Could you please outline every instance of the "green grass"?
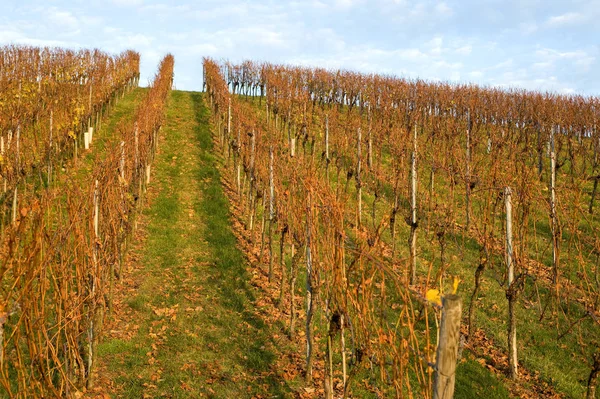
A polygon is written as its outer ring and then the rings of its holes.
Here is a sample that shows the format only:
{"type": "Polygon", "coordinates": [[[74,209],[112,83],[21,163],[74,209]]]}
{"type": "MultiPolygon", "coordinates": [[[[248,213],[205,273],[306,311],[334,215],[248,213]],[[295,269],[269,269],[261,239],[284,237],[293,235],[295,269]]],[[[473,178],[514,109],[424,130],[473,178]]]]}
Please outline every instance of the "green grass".
{"type": "Polygon", "coordinates": [[[498,378],[487,370],[479,363],[475,361],[471,355],[467,355],[465,359],[459,363],[456,372],[455,392],[454,397],[457,399],[476,398],[499,399],[509,398],[509,392],[498,378]]]}
{"type": "Polygon", "coordinates": [[[199,93],[172,92],[158,154],[153,167],[152,188],[156,193],[144,215],[149,236],[138,251],[140,266],[132,275],[137,291],[126,296],[127,319],[137,327],[132,338],[107,339],[98,348],[108,377],[116,383],[116,396],[129,398],[152,397],[187,398],[191,397],[250,398],[260,394],[264,397],[289,397],[292,389],[272,370],[277,353],[270,329],[254,311],[255,290],[250,284],[243,254],[236,248],[237,242],[231,230],[228,203],[222,191],[208,120],[208,112],[199,93]]]}

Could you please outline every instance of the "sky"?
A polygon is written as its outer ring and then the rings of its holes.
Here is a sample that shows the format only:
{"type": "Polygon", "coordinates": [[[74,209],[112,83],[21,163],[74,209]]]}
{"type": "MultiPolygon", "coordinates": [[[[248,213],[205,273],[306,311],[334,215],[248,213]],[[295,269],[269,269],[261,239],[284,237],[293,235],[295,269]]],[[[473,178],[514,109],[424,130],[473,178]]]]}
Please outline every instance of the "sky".
{"type": "Polygon", "coordinates": [[[204,1],[130,0],[0,0],[0,44],[20,44],[74,48],[96,48],[113,53],[131,49],[141,52],[141,86],[152,80],[161,57],[170,52],[175,56],[175,87],[184,90],[202,90],[202,57],[206,56],[238,62],[245,59],[396,75],[400,77],[466,83],[508,88],[512,87],[569,94],[600,95],[600,0],[331,0],[281,0],[277,1],[209,0],[204,1]]]}

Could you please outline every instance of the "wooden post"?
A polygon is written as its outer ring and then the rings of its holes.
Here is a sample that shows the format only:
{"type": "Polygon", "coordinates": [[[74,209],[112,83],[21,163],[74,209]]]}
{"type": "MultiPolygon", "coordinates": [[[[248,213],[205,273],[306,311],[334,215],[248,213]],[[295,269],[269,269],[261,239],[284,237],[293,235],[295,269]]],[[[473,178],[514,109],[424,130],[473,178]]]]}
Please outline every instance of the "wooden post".
{"type": "Polygon", "coordinates": [[[255,151],[256,141],[256,132],[250,132],[249,134],[251,138],[251,151],[249,177],[249,192],[248,190],[249,198],[249,215],[248,230],[252,231],[254,222],[254,197],[253,193],[254,183],[255,151]]]}
{"type": "Polygon", "coordinates": [[[367,153],[368,154],[367,158],[367,162],[369,170],[372,169],[373,164],[372,155],[372,124],[371,107],[369,103],[368,110],[368,126],[369,124],[368,131],[367,153]]]}
{"type": "Polygon", "coordinates": [[[295,287],[297,276],[296,270],[296,266],[297,258],[295,252],[295,244],[292,236],[291,251],[290,279],[290,324],[289,337],[293,340],[295,336],[296,309],[295,296],[295,287]]]}
{"type": "Polygon", "coordinates": [[[273,277],[273,261],[272,238],[272,229],[274,221],[274,159],[273,146],[270,146],[269,151],[269,227],[268,236],[269,254],[269,282],[271,282],[273,277]]]}
{"type": "Polygon", "coordinates": [[[120,167],[120,175],[123,180],[123,184],[125,181],[125,142],[123,141],[121,141],[120,146],[121,151],[120,164],[119,169],[120,167]]]}
{"type": "Polygon", "coordinates": [[[514,259],[512,233],[512,193],[510,187],[506,187],[504,195],[505,199],[506,219],[506,252],[507,274],[507,296],[509,303],[508,338],[508,347],[510,375],[512,379],[518,379],[517,343],[515,310],[514,307],[516,297],[513,285],[514,279],[514,259]]]}
{"type": "MultiPolygon", "coordinates": [[[[20,173],[20,125],[18,125],[16,133],[16,161],[17,177],[20,173]]],[[[18,192],[18,176],[15,184],[13,200],[12,213],[12,223],[15,224],[17,217],[17,208],[18,202],[17,204],[18,192]]]]}
{"type": "MultiPolygon", "coordinates": [[[[90,86],[88,102],[88,111],[90,114],[91,115],[92,111],[92,94],[93,86],[91,82],[90,81],[90,86]]],[[[90,121],[91,119],[91,117],[90,116],[90,121]]]]}
{"type": "MultiPolygon", "coordinates": [[[[47,169],[47,177],[48,185],[50,185],[52,172],[52,164],[51,166],[52,158],[52,154],[53,126],[53,112],[51,109],[50,113],[49,134],[48,160],[47,169]]],[[[2,154],[4,153],[3,149],[4,145],[2,140],[2,154]]]]}
{"type": "Polygon", "coordinates": [[[306,226],[306,300],[307,304],[306,317],[306,376],[305,380],[307,384],[310,384],[312,380],[312,357],[313,349],[312,328],[311,328],[313,313],[313,296],[312,273],[311,232],[311,214],[312,210],[311,197],[309,192],[308,197],[308,202],[306,226]]]}
{"type": "Polygon", "coordinates": [[[415,123],[413,143],[413,150],[411,158],[411,216],[410,220],[411,224],[411,230],[409,239],[410,253],[410,265],[409,276],[410,284],[414,284],[416,279],[416,265],[417,261],[416,257],[416,240],[417,218],[417,203],[416,201],[417,185],[417,127],[415,123]]]}
{"type": "Polygon", "coordinates": [[[134,129],[134,173],[136,173],[138,168],[139,148],[138,150],[139,145],[138,134],[138,126],[136,121],[134,129]]]}
{"type": "Polygon", "coordinates": [[[330,161],[329,156],[329,124],[328,115],[326,115],[325,118],[325,152],[326,170],[326,174],[328,180],[329,178],[329,165],[330,161]]]}
{"type": "Polygon", "coordinates": [[[440,340],[436,356],[436,370],[434,382],[433,399],[449,399],[453,398],[455,382],[455,374],[458,355],[460,336],[460,328],[462,305],[462,301],[459,296],[451,294],[452,295],[445,295],[442,299],[442,304],[443,308],[439,333],[440,340]]]}
{"type": "Polygon", "coordinates": [[[16,137],[16,153],[17,175],[21,174],[20,173],[20,133],[21,129],[20,124],[17,126],[16,137]]]}
{"type": "Polygon", "coordinates": [[[361,170],[361,128],[359,127],[357,131],[357,166],[356,175],[357,197],[357,226],[360,228],[362,219],[361,217],[362,211],[362,193],[361,170]]]}
{"type": "Polygon", "coordinates": [[[539,125],[536,129],[537,134],[537,138],[538,164],[538,175],[541,181],[542,178],[543,166],[543,152],[542,137],[540,127],[539,129],[539,125]]]}
{"type": "Polygon", "coordinates": [[[550,192],[550,212],[552,236],[552,252],[553,262],[552,275],[553,283],[557,284],[558,278],[559,256],[558,230],[556,208],[556,162],[555,147],[554,126],[551,130],[550,143],[550,163],[551,167],[550,192]]]}
{"type": "Polygon", "coordinates": [[[470,212],[471,204],[470,200],[471,190],[471,177],[470,173],[471,149],[470,139],[471,131],[471,117],[469,112],[468,115],[467,127],[466,136],[466,159],[465,182],[465,201],[466,223],[466,231],[468,231],[470,226],[470,212]]]}
{"type": "Polygon", "coordinates": [[[18,186],[15,186],[14,191],[12,209],[12,222],[13,224],[16,222],[17,214],[17,204],[18,190],[18,186]]]}
{"type": "Polygon", "coordinates": [[[237,158],[236,174],[237,192],[240,197],[242,195],[241,186],[241,161],[240,163],[241,155],[241,135],[240,128],[238,125],[237,132],[237,146],[236,150],[237,158]]]}
{"type": "Polygon", "coordinates": [[[594,175],[596,175],[594,178],[593,189],[592,189],[588,212],[593,215],[593,208],[596,194],[598,187],[598,178],[597,173],[599,153],[600,139],[597,138],[596,133],[596,128],[595,125],[591,136],[593,141],[594,151],[594,157],[592,170],[594,175]]]}
{"type": "Polygon", "coordinates": [[[231,97],[228,97],[228,111],[227,130],[227,136],[229,136],[230,135],[231,125],[232,116],[231,111],[231,97]]]}
{"type": "Polygon", "coordinates": [[[95,180],[95,184],[94,197],[93,199],[94,203],[94,226],[95,238],[98,239],[99,234],[99,193],[98,188],[99,184],[98,180],[95,180]]]}
{"type": "MultiPolygon", "coordinates": [[[[3,158],[5,155],[5,145],[4,138],[2,135],[0,138],[0,154],[3,158]]],[[[7,191],[7,180],[5,176],[3,176],[3,192],[6,193],[7,191]]]]}

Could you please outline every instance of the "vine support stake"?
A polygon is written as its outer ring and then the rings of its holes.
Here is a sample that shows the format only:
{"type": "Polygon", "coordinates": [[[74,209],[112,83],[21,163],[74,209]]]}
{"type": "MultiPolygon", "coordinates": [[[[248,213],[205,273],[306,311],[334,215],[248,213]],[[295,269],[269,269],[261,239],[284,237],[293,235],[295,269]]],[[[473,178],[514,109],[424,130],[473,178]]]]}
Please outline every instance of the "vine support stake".
{"type": "Polygon", "coordinates": [[[440,340],[437,350],[436,361],[436,370],[434,382],[433,399],[452,399],[454,394],[455,380],[455,374],[458,355],[460,336],[460,328],[462,305],[462,301],[459,296],[451,294],[452,295],[445,295],[442,299],[442,314],[439,334],[440,340]]]}
{"type": "Polygon", "coordinates": [[[514,285],[514,257],[513,248],[512,225],[512,192],[510,187],[506,187],[504,194],[506,214],[506,252],[507,274],[507,296],[509,304],[508,337],[508,348],[510,375],[512,379],[518,379],[517,343],[515,310],[514,307],[516,299],[516,291],[514,285]]]}
{"type": "Polygon", "coordinates": [[[415,123],[413,142],[413,150],[411,158],[411,209],[410,226],[411,228],[409,240],[410,252],[410,263],[409,278],[410,284],[414,284],[416,279],[416,265],[417,261],[416,248],[417,212],[417,136],[417,127],[415,123]]]}

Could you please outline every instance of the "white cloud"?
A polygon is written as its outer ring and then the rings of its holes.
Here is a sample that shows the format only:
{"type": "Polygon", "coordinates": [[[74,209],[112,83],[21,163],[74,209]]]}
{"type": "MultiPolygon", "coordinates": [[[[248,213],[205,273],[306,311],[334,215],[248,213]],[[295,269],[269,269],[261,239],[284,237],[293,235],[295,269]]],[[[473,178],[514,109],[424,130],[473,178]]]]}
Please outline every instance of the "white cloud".
{"type": "Polygon", "coordinates": [[[437,36],[430,40],[426,45],[429,49],[430,54],[435,55],[441,55],[443,50],[443,37],[439,36],[437,36]]]}
{"type": "Polygon", "coordinates": [[[71,12],[59,10],[55,8],[49,9],[48,17],[50,22],[61,28],[72,29],[77,29],[79,26],[79,21],[71,12]]]}
{"type": "Polygon", "coordinates": [[[439,14],[443,16],[451,16],[453,15],[453,11],[451,7],[445,2],[441,2],[435,5],[435,11],[439,14]]]}
{"type": "Polygon", "coordinates": [[[527,23],[523,23],[519,24],[519,29],[521,33],[525,35],[529,35],[536,32],[538,29],[538,25],[534,22],[525,22],[527,23]]]}
{"type": "Polygon", "coordinates": [[[455,53],[459,55],[467,55],[471,54],[472,50],[472,46],[470,45],[467,45],[460,47],[455,50],[455,53]]]}
{"type": "Polygon", "coordinates": [[[481,71],[477,70],[476,71],[472,71],[468,74],[471,79],[477,80],[481,79],[484,75],[485,74],[481,71]]]}
{"type": "Polygon", "coordinates": [[[341,9],[349,9],[356,6],[361,3],[362,3],[362,0],[334,0],[333,3],[334,8],[341,9]]]}
{"type": "Polygon", "coordinates": [[[141,47],[150,47],[152,44],[153,38],[149,36],[142,34],[138,33],[136,34],[130,34],[119,36],[118,40],[120,44],[126,47],[135,49],[141,47]]]}
{"type": "Polygon", "coordinates": [[[569,12],[564,14],[548,18],[546,24],[551,27],[558,27],[578,23],[584,20],[583,14],[575,12],[569,12]]]}
{"type": "Polygon", "coordinates": [[[27,36],[20,32],[12,29],[5,29],[0,26],[0,43],[5,44],[19,44],[35,46],[46,47],[73,47],[77,45],[74,43],[61,40],[47,39],[41,39],[27,36]]]}
{"type": "Polygon", "coordinates": [[[536,51],[535,55],[542,60],[533,65],[539,66],[547,64],[552,65],[556,63],[565,63],[571,66],[577,67],[576,69],[583,72],[589,71],[596,60],[596,57],[584,50],[578,49],[567,51],[560,51],[548,48],[542,48],[536,51]]]}
{"type": "Polygon", "coordinates": [[[143,0],[111,0],[115,5],[125,7],[137,6],[141,6],[143,4],[143,0]]]}

